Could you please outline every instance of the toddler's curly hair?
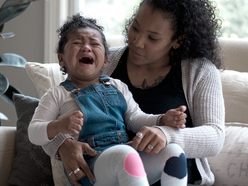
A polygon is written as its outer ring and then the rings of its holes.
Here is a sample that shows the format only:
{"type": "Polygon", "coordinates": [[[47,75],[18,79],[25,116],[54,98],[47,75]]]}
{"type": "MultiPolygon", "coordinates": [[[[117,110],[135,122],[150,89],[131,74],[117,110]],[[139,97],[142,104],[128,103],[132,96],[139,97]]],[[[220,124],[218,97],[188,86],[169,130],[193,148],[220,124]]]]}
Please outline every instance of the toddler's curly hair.
{"type": "Polygon", "coordinates": [[[97,24],[97,20],[92,18],[86,18],[80,15],[81,14],[76,14],[67,20],[57,31],[57,32],[59,36],[59,40],[56,52],[59,53],[63,53],[64,51],[64,46],[66,45],[67,41],[67,37],[69,33],[78,29],[82,28],[86,28],[88,27],[97,30],[101,34],[103,43],[105,50],[105,55],[106,57],[109,53],[109,50],[106,39],[104,33],[103,34],[104,29],[103,27],[97,24]]]}

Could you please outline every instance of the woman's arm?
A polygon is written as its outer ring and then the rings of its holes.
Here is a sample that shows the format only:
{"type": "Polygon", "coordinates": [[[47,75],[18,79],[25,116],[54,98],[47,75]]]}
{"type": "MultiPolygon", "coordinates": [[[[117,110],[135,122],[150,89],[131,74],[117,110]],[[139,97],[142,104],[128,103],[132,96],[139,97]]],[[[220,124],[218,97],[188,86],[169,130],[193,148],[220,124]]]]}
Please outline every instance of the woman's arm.
{"type": "MultiPolygon", "coordinates": [[[[145,136],[149,136],[149,138],[143,138],[141,139],[136,136],[133,140],[133,146],[137,149],[143,150],[148,153],[155,154],[159,152],[167,143],[175,143],[181,146],[184,150],[188,158],[201,158],[215,155],[220,151],[222,146],[223,146],[225,134],[224,129],[224,102],[222,92],[221,80],[218,72],[214,65],[205,61],[206,63],[200,67],[192,68],[189,64],[187,69],[182,69],[183,73],[184,90],[194,127],[192,128],[179,129],[167,126],[156,126],[157,130],[152,127],[144,127],[139,131],[145,136]],[[157,146],[151,151],[146,147],[150,144],[153,144],[157,146]]],[[[190,64],[194,66],[194,63],[190,64]]]]}
{"type": "Polygon", "coordinates": [[[224,104],[221,82],[219,72],[211,62],[206,60],[202,62],[198,61],[195,63],[187,64],[182,66],[182,77],[184,90],[192,120],[194,127],[192,128],[186,128],[182,130],[176,130],[173,128],[165,126],[159,128],[164,132],[167,139],[167,143],[177,143],[184,149],[185,153],[188,158],[199,158],[217,155],[216,154],[220,151],[223,144],[225,135],[224,128],[225,117],[224,104]]]}
{"type": "Polygon", "coordinates": [[[96,156],[98,153],[93,149],[86,143],[78,142],[80,141],[75,141],[70,139],[66,139],[60,146],[58,150],[58,153],[62,161],[66,171],[68,175],[72,172],[78,168],[80,168],[80,171],[76,174],[72,174],[69,178],[71,181],[75,186],[80,186],[80,184],[76,181],[86,176],[88,177],[90,181],[96,181],[94,176],[85,160],[83,156],[84,152],[91,156],[96,156]]]}

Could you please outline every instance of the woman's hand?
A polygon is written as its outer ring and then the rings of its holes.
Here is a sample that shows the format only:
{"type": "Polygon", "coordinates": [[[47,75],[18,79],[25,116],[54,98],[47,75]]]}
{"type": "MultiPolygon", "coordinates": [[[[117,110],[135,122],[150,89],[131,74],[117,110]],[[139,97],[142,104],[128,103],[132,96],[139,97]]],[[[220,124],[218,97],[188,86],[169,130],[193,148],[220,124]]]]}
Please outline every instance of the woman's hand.
{"type": "Polygon", "coordinates": [[[78,186],[82,185],[77,182],[77,181],[82,178],[86,176],[88,177],[91,182],[96,181],[94,176],[89,167],[83,156],[84,152],[91,156],[96,156],[98,153],[93,149],[86,143],[81,142],[72,140],[73,139],[67,139],[60,147],[58,151],[58,152],[63,163],[68,176],[69,176],[70,181],[76,186],[78,186]]]}
{"type": "Polygon", "coordinates": [[[161,149],[163,149],[166,145],[167,141],[166,137],[162,131],[158,128],[145,126],[141,128],[141,129],[136,135],[133,139],[132,146],[135,149],[139,151],[144,151],[151,154],[155,154],[159,153],[161,149]]]}

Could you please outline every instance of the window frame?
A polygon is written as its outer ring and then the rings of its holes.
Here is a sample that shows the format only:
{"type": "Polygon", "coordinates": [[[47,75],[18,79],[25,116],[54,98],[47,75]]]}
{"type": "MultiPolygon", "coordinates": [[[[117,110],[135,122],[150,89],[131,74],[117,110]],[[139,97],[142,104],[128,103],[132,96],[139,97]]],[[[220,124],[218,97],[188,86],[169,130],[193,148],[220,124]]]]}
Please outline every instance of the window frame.
{"type": "MultiPolygon", "coordinates": [[[[79,2],[78,0],[48,0],[50,1],[45,1],[45,15],[44,22],[45,20],[44,27],[44,59],[45,63],[54,63],[58,62],[57,56],[55,50],[56,52],[56,48],[58,41],[58,37],[56,31],[62,24],[66,19],[67,17],[72,15],[78,12],[79,2]]],[[[79,0],[83,2],[85,1],[83,0],[79,0]]]]}

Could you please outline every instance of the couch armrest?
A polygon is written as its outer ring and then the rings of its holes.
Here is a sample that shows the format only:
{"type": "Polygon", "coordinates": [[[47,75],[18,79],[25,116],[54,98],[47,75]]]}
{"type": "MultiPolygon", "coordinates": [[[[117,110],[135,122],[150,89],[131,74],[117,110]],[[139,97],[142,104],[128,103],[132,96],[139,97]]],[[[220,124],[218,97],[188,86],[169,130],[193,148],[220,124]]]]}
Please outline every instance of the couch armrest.
{"type": "Polygon", "coordinates": [[[15,151],[15,143],[16,127],[10,127],[0,126],[0,167],[0,185],[2,186],[6,186],[8,185],[8,181],[11,173],[13,160],[14,159],[15,151]]]}

